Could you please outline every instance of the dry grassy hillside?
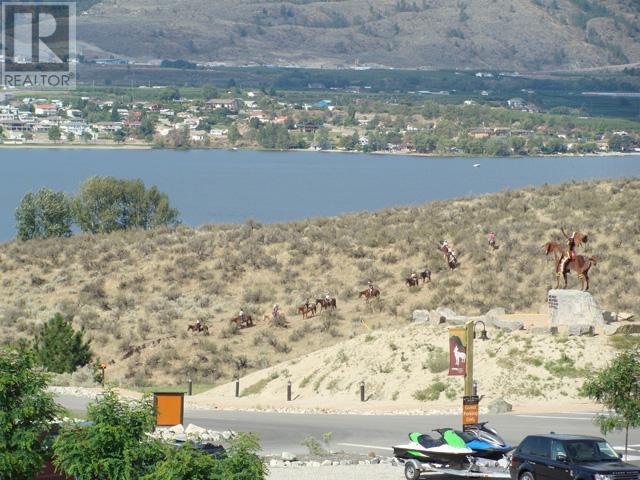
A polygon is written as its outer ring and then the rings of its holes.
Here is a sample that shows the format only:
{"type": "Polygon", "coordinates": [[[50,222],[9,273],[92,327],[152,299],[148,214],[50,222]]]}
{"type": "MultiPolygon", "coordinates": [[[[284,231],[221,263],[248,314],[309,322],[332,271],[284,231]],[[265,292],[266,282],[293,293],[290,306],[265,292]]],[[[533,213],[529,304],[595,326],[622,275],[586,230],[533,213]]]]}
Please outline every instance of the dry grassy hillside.
{"type": "Polygon", "coordinates": [[[451,307],[463,314],[477,314],[499,305],[511,312],[537,311],[544,305],[547,289],[555,282],[552,262],[544,256],[541,246],[546,239],[559,238],[561,226],[586,232],[591,237],[584,251],[601,259],[592,272],[592,293],[605,309],[638,312],[640,232],[640,179],[630,179],[592,183],[575,183],[506,192],[474,198],[273,225],[250,224],[131,232],[45,241],[11,242],[0,245],[0,339],[4,342],[32,336],[37,326],[58,311],[73,318],[74,325],[86,329],[100,358],[111,362],[109,377],[140,385],[152,382],[182,382],[189,371],[196,382],[211,383],[228,380],[238,368],[244,372],[264,368],[367,332],[362,319],[374,330],[405,327],[415,308],[451,307]],[[229,327],[229,319],[243,306],[259,319],[276,302],[283,306],[291,327],[275,329],[260,321],[257,326],[237,331],[229,327]],[[295,305],[328,291],[338,297],[338,312],[305,320],[295,315],[295,305]],[[459,253],[461,268],[450,272],[435,244],[446,237],[459,253]],[[402,281],[409,271],[427,266],[433,271],[433,282],[410,290],[402,281]],[[366,303],[356,296],[370,277],[382,290],[381,300],[366,303]],[[207,323],[213,333],[208,337],[188,335],[185,327],[199,318],[207,323]],[[484,237],[489,228],[497,232],[500,249],[490,251],[484,237]]]}
{"type": "Polygon", "coordinates": [[[177,58],[204,61],[223,61],[235,64],[254,62],[273,64],[296,63],[311,66],[352,65],[356,62],[401,67],[538,69],[543,68],[583,68],[640,61],[640,8],[634,0],[387,0],[373,2],[358,0],[327,1],[321,0],[303,0],[291,2],[240,0],[184,0],[180,1],[152,0],[103,0],[88,10],[78,21],[78,33],[81,40],[112,53],[134,58],[156,59],[177,58]]]}

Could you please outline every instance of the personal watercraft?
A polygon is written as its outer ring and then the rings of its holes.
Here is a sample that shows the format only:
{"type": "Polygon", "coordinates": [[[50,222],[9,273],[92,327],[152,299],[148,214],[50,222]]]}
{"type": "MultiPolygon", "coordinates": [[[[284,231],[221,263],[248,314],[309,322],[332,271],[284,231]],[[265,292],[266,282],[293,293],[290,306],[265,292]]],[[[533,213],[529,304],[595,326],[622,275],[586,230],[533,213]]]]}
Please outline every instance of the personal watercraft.
{"type": "Polygon", "coordinates": [[[473,450],[472,456],[482,458],[494,460],[499,460],[510,451],[514,448],[507,443],[495,430],[486,425],[487,421],[476,425],[470,426],[464,431],[455,430],[447,428],[433,430],[439,433],[445,441],[446,432],[452,431],[465,442],[466,447],[473,450]]]}
{"type": "Polygon", "coordinates": [[[413,459],[421,462],[434,463],[453,466],[460,466],[468,463],[468,456],[473,454],[473,450],[467,447],[462,439],[452,430],[442,433],[442,438],[436,439],[428,435],[417,432],[410,433],[409,436],[410,443],[393,447],[395,457],[400,459],[409,460],[413,459]]]}

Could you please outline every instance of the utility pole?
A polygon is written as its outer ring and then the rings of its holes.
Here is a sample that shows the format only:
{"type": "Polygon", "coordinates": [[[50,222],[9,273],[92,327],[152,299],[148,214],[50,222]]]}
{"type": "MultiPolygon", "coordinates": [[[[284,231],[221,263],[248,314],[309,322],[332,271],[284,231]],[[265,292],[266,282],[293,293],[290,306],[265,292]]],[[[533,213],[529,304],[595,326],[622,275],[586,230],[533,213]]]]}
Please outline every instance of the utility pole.
{"type": "Polygon", "coordinates": [[[474,330],[474,321],[470,321],[465,324],[466,359],[465,376],[465,381],[464,396],[473,396],[473,352],[474,330]]]}

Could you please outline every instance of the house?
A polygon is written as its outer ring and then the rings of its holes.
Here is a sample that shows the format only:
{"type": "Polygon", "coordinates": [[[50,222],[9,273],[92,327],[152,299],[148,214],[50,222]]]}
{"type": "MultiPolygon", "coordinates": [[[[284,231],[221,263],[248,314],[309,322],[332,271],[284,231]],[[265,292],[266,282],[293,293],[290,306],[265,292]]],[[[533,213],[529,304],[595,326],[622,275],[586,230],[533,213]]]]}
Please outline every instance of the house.
{"type": "Polygon", "coordinates": [[[373,119],[375,115],[373,114],[367,114],[357,113],[356,111],[355,118],[356,120],[360,126],[367,126],[372,119],[373,119]]]}
{"type": "Polygon", "coordinates": [[[273,119],[271,123],[276,124],[285,124],[289,119],[290,118],[286,115],[280,115],[282,116],[277,116],[273,119]]]}
{"type": "Polygon", "coordinates": [[[225,109],[231,112],[237,112],[240,107],[240,101],[237,99],[212,99],[206,102],[208,107],[215,109],[225,109]]]}
{"type": "Polygon", "coordinates": [[[56,115],[58,108],[55,104],[47,103],[40,103],[34,105],[34,112],[36,116],[51,116],[56,115]]]}
{"type": "Polygon", "coordinates": [[[212,128],[210,131],[210,135],[218,137],[226,136],[228,133],[228,129],[212,128]]]}
{"type": "Polygon", "coordinates": [[[208,137],[207,132],[200,130],[195,130],[191,132],[190,133],[190,139],[193,141],[197,142],[201,142],[205,141],[208,137]]]}
{"type": "Polygon", "coordinates": [[[328,108],[332,106],[332,101],[330,100],[321,100],[313,105],[313,107],[318,108],[328,108]]]}
{"type": "Polygon", "coordinates": [[[69,134],[73,134],[79,136],[83,134],[88,128],[87,122],[76,120],[68,120],[70,121],[65,121],[60,124],[60,128],[62,132],[69,134]]]}
{"type": "Polygon", "coordinates": [[[255,110],[248,113],[249,119],[255,119],[253,118],[260,120],[261,122],[265,122],[269,120],[270,116],[266,113],[263,111],[259,110],[255,110]]]}
{"type": "Polygon", "coordinates": [[[526,104],[524,100],[522,98],[516,97],[508,100],[507,101],[507,105],[509,108],[516,109],[520,109],[524,108],[526,104]]]}
{"type": "Polygon", "coordinates": [[[488,138],[492,136],[494,131],[490,128],[485,127],[481,127],[481,128],[470,129],[469,132],[469,136],[470,136],[475,139],[488,138]]]}
{"type": "Polygon", "coordinates": [[[122,122],[111,122],[106,121],[102,122],[97,122],[93,124],[94,128],[98,131],[98,133],[110,134],[120,130],[122,130],[123,126],[122,122]]]}
{"type": "Polygon", "coordinates": [[[305,121],[307,122],[300,122],[296,124],[295,124],[294,128],[297,130],[303,131],[306,133],[312,133],[316,131],[321,126],[314,122],[310,121],[305,121]]]}

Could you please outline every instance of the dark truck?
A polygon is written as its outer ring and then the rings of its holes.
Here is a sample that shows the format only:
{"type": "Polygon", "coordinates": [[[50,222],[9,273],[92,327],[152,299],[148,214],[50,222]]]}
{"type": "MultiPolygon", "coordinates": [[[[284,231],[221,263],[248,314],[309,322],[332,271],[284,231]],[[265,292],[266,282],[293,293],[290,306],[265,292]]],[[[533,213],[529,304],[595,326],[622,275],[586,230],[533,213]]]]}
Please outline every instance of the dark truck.
{"type": "Polygon", "coordinates": [[[554,434],[545,435],[531,435],[526,437],[514,452],[511,459],[510,472],[511,480],[640,480],[640,468],[623,462],[618,454],[605,439],[597,437],[554,434]]]}

